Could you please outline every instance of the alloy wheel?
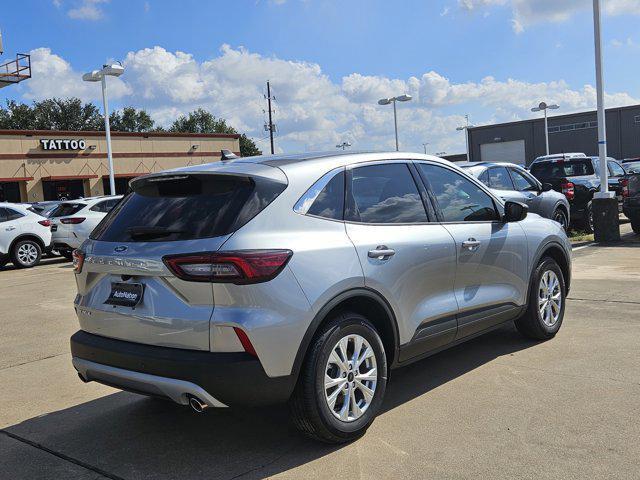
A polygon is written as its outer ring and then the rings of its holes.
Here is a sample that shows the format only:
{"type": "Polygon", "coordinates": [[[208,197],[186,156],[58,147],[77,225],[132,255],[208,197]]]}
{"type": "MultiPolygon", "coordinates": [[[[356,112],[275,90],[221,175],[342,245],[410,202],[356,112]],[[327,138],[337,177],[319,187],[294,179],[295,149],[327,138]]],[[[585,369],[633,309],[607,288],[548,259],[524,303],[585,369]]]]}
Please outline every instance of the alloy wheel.
{"type": "Polygon", "coordinates": [[[17,251],[16,255],[20,263],[25,266],[33,264],[37,260],[38,256],[38,251],[35,245],[31,243],[25,243],[20,245],[17,251]]]}
{"type": "Polygon", "coordinates": [[[546,326],[551,327],[555,325],[559,319],[562,306],[562,292],[560,282],[555,272],[551,270],[546,270],[542,275],[539,284],[538,293],[538,303],[540,316],[543,322],[546,326]]]}
{"type": "Polygon", "coordinates": [[[350,422],[357,420],[366,412],[374,398],[378,377],[377,364],[374,350],[365,338],[355,333],[344,337],[338,341],[331,351],[324,372],[324,383],[325,399],[329,408],[334,416],[341,421],[350,422]]]}
{"type": "Polygon", "coordinates": [[[568,231],[567,218],[565,214],[562,210],[558,209],[555,213],[553,219],[554,221],[558,222],[565,231],[568,231]]]}

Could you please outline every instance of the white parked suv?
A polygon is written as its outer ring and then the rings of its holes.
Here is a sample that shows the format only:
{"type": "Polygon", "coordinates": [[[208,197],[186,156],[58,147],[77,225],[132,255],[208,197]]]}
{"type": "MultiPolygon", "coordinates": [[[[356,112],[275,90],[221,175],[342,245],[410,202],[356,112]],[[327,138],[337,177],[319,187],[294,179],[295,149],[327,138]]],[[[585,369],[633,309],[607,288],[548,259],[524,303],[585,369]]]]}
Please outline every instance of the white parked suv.
{"type": "Polygon", "coordinates": [[[89,236],[92,231],[106,215],[118,202],[123,197],[120,195],[85,198],[61,203],[50,215],[53,248],[66,258],[71,259],[73,250],[79,247],[89,236]]]}
{"type": "Polygon", "coordinates": [[[0,268],[11,260],[16,268],[28,268],[37,265],[40,261],[42,252],[50,246],[51,242],[50,221],[42,216],[28,210],[26,206],[9,203],[0,203],[0,268]]]}

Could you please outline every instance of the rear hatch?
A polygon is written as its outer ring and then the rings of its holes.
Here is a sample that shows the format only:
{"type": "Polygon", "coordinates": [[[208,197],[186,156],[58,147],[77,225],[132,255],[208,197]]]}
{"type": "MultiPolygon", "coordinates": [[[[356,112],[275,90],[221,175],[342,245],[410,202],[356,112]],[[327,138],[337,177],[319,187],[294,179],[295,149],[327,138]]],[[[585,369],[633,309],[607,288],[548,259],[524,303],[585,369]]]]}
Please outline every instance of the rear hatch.
{"type": "Polygon", "coordinates": [[[542,183],[549,183],[555,191],[562,193],[566,196],[569,201],[574,201],[580,203],[589,201],[591,196],[589,189],[597,186],[596,172],[590,158],[586,158],[564,159],[561,158],[552,160],[534,163],[530,168],[530,172],[542,183]]]}
{"type": "Polygon", "coordinates": [[[132,183],[132,191],[102,220],[83,247],[85,256],[81,271],[76,277],[78,286],[76,309],[82,329],[91,333],[145,344],[202,350],[209,350],[209,325],[214,306],[212,283],[186,280],[176,277],[163,261],[163,257],[217,251],[233,233],[261,211],[286,188],[286,177],[279,169],[259,164],[220,165],[217,170],[202,172],[188,170],[184,173],[179,171],[140,178],[132,183]]]}
{"type": "Polygon", "coordinates": [[[82,210],[88,205],[86,203],[78,202],[66,202],[60,204],[54,209],[49,217],[51,221],[51,230],[53,235],[54,241],[58,240],[60,241],[71,236],[73,228],[74,222],[82,218],[81,214],[82,210]]]}

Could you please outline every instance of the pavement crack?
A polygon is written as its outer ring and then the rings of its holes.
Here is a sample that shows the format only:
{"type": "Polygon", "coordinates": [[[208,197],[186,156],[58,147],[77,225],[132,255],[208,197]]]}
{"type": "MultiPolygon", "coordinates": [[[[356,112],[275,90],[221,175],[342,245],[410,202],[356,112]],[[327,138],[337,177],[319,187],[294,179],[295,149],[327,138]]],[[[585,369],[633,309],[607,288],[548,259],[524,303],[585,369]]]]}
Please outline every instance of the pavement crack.
{"type": "Polygon", "coordinates": [[[227,480],[234,480],[245,476],[249,474],[263,469],[273,464],[290,453],[294,448],[289,448],[281,454],[261,465],[251,468],[244,472],[234,475],[227,480]]]}
{"type": "Polygon", "coordinates": [[[571,297],[567,297],[567,300],[584,301],[601,302],[610,303],[623,304],[627,304],[640,305],[640,302],[636,301],[611,300],[607,299],[591,299],[581,298],[571,297]]]}
{"type": "Polygon", "coordinates": [[[6,366],[0,368],[0,371],[16,367],[49,359],[64,355],[68,355],[70,353],[68,352],[64,352],[62,353],[56,354],[40,358],[19,363],[6,366]]]}
{"type": "Polygon", "coordinates": [[[61,459],[91,471],[103,477],[115,480],[125,480],[124,478],[108,472],[87,463],[51,449],[43,445],[20,436],[9,432],[4,429],[0,429],[0,432],[10,438],[28,445],[55,456],[61,459]]]}

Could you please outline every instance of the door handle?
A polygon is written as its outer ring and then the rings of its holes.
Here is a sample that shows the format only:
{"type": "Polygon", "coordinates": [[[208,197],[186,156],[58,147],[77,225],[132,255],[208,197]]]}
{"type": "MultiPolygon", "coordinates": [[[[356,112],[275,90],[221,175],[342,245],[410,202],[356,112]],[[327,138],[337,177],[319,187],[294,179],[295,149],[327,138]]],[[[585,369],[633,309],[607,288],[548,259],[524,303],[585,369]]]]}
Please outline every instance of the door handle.
{"type": "Polygon", "coordinates": [[[477,240],[474,238],[470,238],[467,240],[462,242],[462,247],[469,250],[469,251],[473,251],[477,250],[481,243],[481,242],[477,240]]]}
{"type": "Polygon", "coordinates": [[[395,250],[391,249],[384,245],[376,246],[376,249],[370,250],[368,252],[368,257],[371,258],[383,259],[387,259],[395,254],[395,250]]]}
{"type": "Polygon", "coordinates": [[[16,229],[16,227],[14,226],[8,226],[10,227],[6,227],[5,230],[7,231],[11,231],[16,229]]]}

